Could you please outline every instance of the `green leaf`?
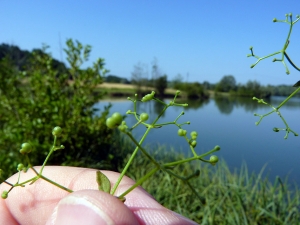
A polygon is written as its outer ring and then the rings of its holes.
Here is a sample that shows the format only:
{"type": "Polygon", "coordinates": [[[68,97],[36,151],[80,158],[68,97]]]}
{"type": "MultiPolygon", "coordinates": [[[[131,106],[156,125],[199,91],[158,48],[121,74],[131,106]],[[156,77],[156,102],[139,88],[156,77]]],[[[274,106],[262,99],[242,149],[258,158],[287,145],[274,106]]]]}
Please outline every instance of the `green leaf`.
{"type": "Polygon", "coordinates": [[[111,185],[111,184],[109,180],[102,172],[98,171],[96,173],[96,178],[98,185],[98,189],[107,193],[110,193],[111,185]]]}

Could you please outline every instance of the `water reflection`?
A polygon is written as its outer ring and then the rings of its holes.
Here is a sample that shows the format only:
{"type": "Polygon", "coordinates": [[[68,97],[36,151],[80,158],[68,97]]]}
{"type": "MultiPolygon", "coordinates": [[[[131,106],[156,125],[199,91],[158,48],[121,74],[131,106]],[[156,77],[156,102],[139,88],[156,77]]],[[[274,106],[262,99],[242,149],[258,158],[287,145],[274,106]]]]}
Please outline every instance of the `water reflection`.
{"type": "MultiPolygon", "coordinates": [[[[216,96],[214,99],[216,105],[221,113],[226,114],[230,114],[235,108],[239,108],[241,107],[247,112],[255,112],[261,109],[268,109],[272,110],[269,106],[264,104],[260,104],[256,101],[249,98],[234,96],[228,96],[230,97],[222,96],[216,96]]],[[[293,109],[300,108],[300,98],[293,98],[284,104],[285,109],[286,108],[293,109]]],[[[265,101],[275,107],[282,103],[283,100],[285,100],[285,97],[274,97],[266,101],[265,99],[265,101]]]]}
{"type": "MultiPolygon", "coordinates": [[[[296,181],[300,186],[300,168],[298,160],[300,155],[300,137],[295,137],[291,134],[287,140],[284,139],[284,132],[276,133],[272,131],[273,127],[278,126],[282,127],[283,123],[277,115],[273,114],[263,119],[259,127],[253,124],[259,119],[253,115],[254,112],[262,114],[273,110],[268,106],[259,103],[248,98],[233,97],[225,98],[218,97],[204,101],[186,101],[190,105],[186,108],[180,107],[170,107],[163,115],[159,123],[173,121],[183,110],[186,114],[180,118],[179,123],[191,121],[191,124],[183,127],[189,131],[197,130],[199,139],[196,150],[199,154],[211,149],[216,145],[221,145],[221,151],[217,152],[219,156],[225,159],[231,169],[240,168],[242,162],[246,162],[250,171],[259,172],[262,167],[267,163],[267,172],[272,180],[277,176],[283,177],[289,174],[290,181],[296,181]]],[[[157,144],[163,145],[188,154],[189,148],[185,140],[177,135],[177,127],[171,125],[158,129],[152,130],[147,138],[145,142],[152,149],[156,148],[157,144]]],[[[281,108],[282,113],[295,131],[300,133],[300,122],[299,118],[300,98],[292,99],[281,108]]],[[[137,113],[147,112],[150,116],[149,122],[153,121],[164,107],[154,101],[144,103],[138,102],[137,107],[137,113]]],[[[133,103],[129,101],[120,101],[118,102],[112,102],[111,114],[115,111],[124,112],[128,110],[133,110],[133,103]]],[[[142,126],[138,126],[132,133],[139,139],[144,132],[146,128],[142,126]]],[[[280,97],[270,99],[271,104],[277,106],[285,99],[280,97]]],[[[137,122],[133,116],[129,115],[126,119],[127,125],[132,125],[137,122]]],[[[109,102],[101,102],[95,106],[103,109],[109,102]]],[[[169,98],[166,102],[170,102],[169,98]]]]}

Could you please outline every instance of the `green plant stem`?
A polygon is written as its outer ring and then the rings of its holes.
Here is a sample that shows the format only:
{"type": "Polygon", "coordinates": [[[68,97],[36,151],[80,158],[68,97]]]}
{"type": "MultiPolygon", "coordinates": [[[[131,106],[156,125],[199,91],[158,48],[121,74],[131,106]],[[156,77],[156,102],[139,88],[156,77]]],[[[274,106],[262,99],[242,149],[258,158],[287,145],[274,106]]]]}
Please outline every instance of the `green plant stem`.
{"type": "Polygon", "coordinates": [[[169,106],[167,104],[159,99],[154,97],[153,100],[154,100],[166,106],[169,106]]]}
{"type": "Polygon", "coordinates": [[[295,91],[284,100],[283,99],[283,103],[282,101],[278,106],[279,107],[276,107],[277,110],[281,108],[288,100],[289,102],[289,98],[290,100],[296,93],[300,91],[300,87],[298,87],[295,91]]]}
{"type": "MultiPolygon", "coordinates": [[[[217,146],[216,147],[208,152],[203,154],[199,156],[192,157],[187,159],[181,160],[174,162],[164,164],[162,168],[172,167],[177,165],[195,160],[200,159],[214,152],[219,150],[220,148],[221,147],[217,146]]],[[[153,169],[140,179],[132,186],[127,190],[119,196],[117,197],[121,198],[125,197],[128,193],[132,191],[132,190],[140,185],[151,176],[156,172],[161,169],[160,165],[159,167],[158,165],[157,167],[153,169]]],[[[191,186],[190,188],[192,188],[191,186]]]]}
{"type": "Polygon", "coordinates": [[[271,54],[267,56],[261,57],[254,55],[254,54],[252,51],[252,56],[258,59],[251,67],[253,67],[257,65],[260,61],[270,57],[274,55],[276,55],[282,52],[282,50],[271,54]]]}
{"type": "Polygon", "coordinates": [[[40,176],[36,176],[32,178],[25,181],[21,183],[17,183],[14,185],[12,186],[14,187],[18,186],[22,186],[30,182],[34,182],[39,179],[40,176]]]}
{"type": "Polygon", "coordinates": [[[53,145],[44,162],[41,169],[39,174],[42,175],[43,170],[47,162],[54,150],[56,145],[57,137],[58,136],[54,136],[54,140],[53,145]]]}
{"type": "Polygon", "coordinates": [[[300,68],[295,65],[292,60],[291,60],[286,52],[284,52],[284,54],[288,61],[296,70],[300,71],[300,68]]]}
{"type": "MultiPolygon", "coordinates": [[[[155,161],[153,157],[150,156],[147,152],[135,139],[130,132],[126,132],[126,133],[129,137],[142,152],[149,160],[157,166],[159,167],[160,165],[155,161]]],[[[150,127],[149,129],[151,129],[150,127]]]]}
{"type": "Polygon", "coordinates": [[[140,179],[132,186],[127,190],[119,196],[117,197],[122,198],[126,196],[124,195],[126,195],[132,191],[134,189],[140,185],[151,176],[159,170],[160,169],[156,167],[156,168],[153,169],[140,179]]]}
{"type": "Polygon", "coordinates": [[[167,163],[163,165],[166,169],[166,167],[171,167],[184,163],[199,159],[200,160],[204,157],[217,151],[221,149],[220,148],[219,146],[215,146],[215,148],[201,155],[192,157],[187,159],[180,160],[175,162],[167,163]]]}
{"type": "Polygon", "coordinates": [[[70,193],[74,192],[73,191],[73,190],[67,188],[57,183],[42,175],[41,176],[41,171],[39,174],[32,166],[31,169],[35,172],[36,176],[23,182],[19,183],[19,178],[17,184],[13,185],[12,185],[7,182],[5,182],[14,187],[19,186],[23,186],[28,183],[31,182],[30,184],[34,183],[36,181],[41,178],[42,179],[52,184],[57,187],[62,189],[70,193]]]}
{"type": "Polygon", "coordinates": [[[56,186],[57,187],[62,189],[70,193],[71,193],[74,191],[61,185],[53,181],[42,175],[40,175],[40,178],[56,186]]]}
{"type": "Polygon", "coordinates": [[[197,154],[192,146],[190,145],[189,140],[186,135],[184,137],[189,145],[190,148],[194,156],[197,156],[197,154]]]}
{"type": "MultiPolygon", "coordinates": [[[[125,174],[127,171],[129,167],[136,155],[138,151],[139,147],[137,146],[132,154],[130,158],[126,164],[119,177],[117,181],[114,185],[110,193],[111,195],[115,195],[114,194],[122,179],[125,175],[125,174]]],[[[150,127],[149,126],[141,139],[139,143],[140,146],[144,141],[149,132],[152,128],[150,127]]]]}

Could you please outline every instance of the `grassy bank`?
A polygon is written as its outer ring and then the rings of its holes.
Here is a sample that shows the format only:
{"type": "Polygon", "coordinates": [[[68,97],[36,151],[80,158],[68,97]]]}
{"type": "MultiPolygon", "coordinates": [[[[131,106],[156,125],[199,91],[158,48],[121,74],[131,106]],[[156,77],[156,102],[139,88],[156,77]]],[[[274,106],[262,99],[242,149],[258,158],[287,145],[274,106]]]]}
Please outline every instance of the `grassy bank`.
{"type": "MultiPolygon", "coordinates": [[[[199,198],[195,195],[187,185],[163,172],[159,172],[154,175],[156,179],[150,179],[143,184],[144,188],[159,201],[162,205],[183,215],[201,224],[235,224],[239,225],[244,224],[300,224],[300,191],[298,187],[291,188],[286,180],[282,181],[279,177],[274,181],[271,182],[268,178],[262,178],[263,168],[259,174],[249,173],[246,165],[242,165],[241,169],[231,172],[224,161],[219,162],[215,167],[199,161],[193,164],[186,164],[182,166],[173,168],[173,172],[181,176],[187,176],[197,169],[200,169],[200,176],[190,181],[192,185],[197,191],[199,198]]],[[[139,179],[154,167],[146,160],[142,156],[138,156],[134,161],[129,171],[128,175],[135,180],[139,179]]],[[[181,156],[170,152],[156,155],[163,161],[166,162],[172,158],[181,158],[181,156]]]]}
{"type": "MultiPolygon", "coordinates": [[[[107,96],[114,97],[118,97],[125,96],[125,97],[129,96],[133,96],[136,92],[136,86],[131,84],[112,83],[104,83],[100,85],[97,87],[103,91],[103,90],[106,92],[107,96]]],[[[167,95],[174,96],[176,92],[176,90],[174,89],[168,88],[165,90],[165,94],[167,95]]],[[[155,89],[156,88],[148,87],[143,87],[140,89],[146,93],[148,93],[155,89]]]]}

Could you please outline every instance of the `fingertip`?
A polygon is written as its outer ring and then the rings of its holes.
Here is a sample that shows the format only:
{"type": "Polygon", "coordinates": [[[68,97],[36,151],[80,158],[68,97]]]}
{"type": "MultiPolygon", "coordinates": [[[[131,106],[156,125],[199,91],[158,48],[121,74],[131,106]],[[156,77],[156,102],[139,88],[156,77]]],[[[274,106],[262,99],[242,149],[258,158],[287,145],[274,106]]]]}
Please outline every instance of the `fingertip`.
{"type": "Polygon", "coordinates": [[[54,210],[52,214],[47,223],[47,225],[53,225],[70,224],[74,225],[81,224],[87,224],[91,225],[98,224],[107,224],[111,225],[116,224],[138,224],[137,220],[131,211],[119,200],[115,197],[104,192],[96,190],[80,190],[72,193],[60,200],[57,206],[54,210]]]}

